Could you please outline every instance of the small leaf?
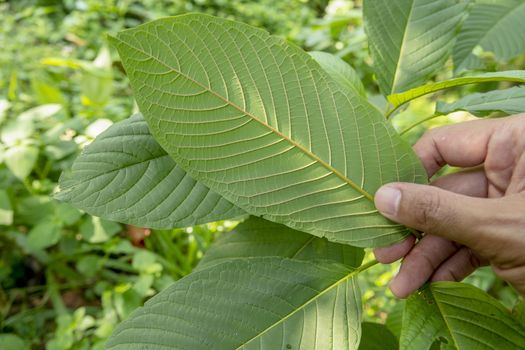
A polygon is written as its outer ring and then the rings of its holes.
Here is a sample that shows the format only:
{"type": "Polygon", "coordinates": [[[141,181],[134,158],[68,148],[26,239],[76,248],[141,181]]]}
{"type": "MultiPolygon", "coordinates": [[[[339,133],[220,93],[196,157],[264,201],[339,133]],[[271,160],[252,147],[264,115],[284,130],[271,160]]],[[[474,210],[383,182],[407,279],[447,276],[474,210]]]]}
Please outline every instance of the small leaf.
{"type": "Polygon", "coordinates": [[[30,344],[23,339],[16,335],[7,333],[8,334],[0,334],[0,344],[2,344],[2,349],[5,350],[30,350],[30,344]]]}
{"type": "Polygon", "coordinates": [[[388,96],[388,100],[397,108],[401,105],[421,96],[441,90],[457,86],[478,83],[501,81],[505,81],[525,83],[525,71],[521,70],[515,70],[511,71],[507,71],[484,73],[461,77],[439,82],[427,84],[404,92],[388,96]]]}
{"type": "Polygon", "coordinates": [[[17,145],[9,148],[5,151],[4,156],[4,161],[9,170],[19,179],[23,180],[30,174],[36,163],[38,156],[39,151],[37,147],[30,145],[17,145]]]}
{"type": "Polygon", "coordinates": [[[362,322],[362,331],[361,342],[359,346],[359,350],[396,350],[399,348],[398,341],[394,335],[390,331],[386,326],[381,324],[368,322],[362,322]]]}
{"type": "Polygon", "coordinates": [[[484,93],[475,93],[464,97],[454,102],[450,103],[438,102],[436,106],[436,114],[447,114],[458,111],[466,111],[478,117],[484,116],[492,112],[501,112],[509,115],[521,113],[525,112],[525,86],[521,86],[503,90],[497,90],[484,93]]]}
{"type": "Polygon", "coordinates": [[[476,287],[464,283],[438,282],[430,285],[418,293],[413,295],[407,300],[400,343],[400,349],[428,349],[436,339],[454,346],[457,350],[478,349],[525,349],[525,328],[518,323],[511,315],[509,311],[495,299],[476,287]]]}
{"type": "Polygon", "coordinates": [[[366,91],[357,72],[350,65],[340,58],[332,54],[319,51],[308,52],[327,73],[345,89],[351,89],[361,96],[366,98],[366,91]]]}
{"type": "Polygon", "coordinates": [[[28,236],[28,244],[31,249],[35,250],[44,249],[51,246],[56,244],[59,240],[61,235],[61,227],[53,220],[49,219],[38,224],[29,231],[28,236]]]}
{"type": "Polygon", "coordinates": [[[481,59],[475,55],[475,51],[479,48],[484,51],[493,52],[498,60],[503,61],[507,61],[525,52],[525,30],[523,26],[523,18],[525,18],[525,3],[520,0],[500,0],[496,1],[475,1],[468,17],[464,23],[458,36],[457,41],[454,47],[453,58],[456,71],[481,67],[481,59]]]}
{"type": "Polygon", "coordinates": [[[465,14],[466,2],[460,2],[453,0],[365,0],[363,6],[365,25],[369,41],[370,53],[373,59],[375,70],[380,88],[385,95],[404,91],[422,84],[443,68],[445,62],[452,52],[456,33],[465,14]]]}
{"type": "Polygon", "coordinates": [[[34,130],[34,124],[32,120],[26,119],[19,119],[21,120],[11,121],[1,128],[0,138],[2,142],[8,146],[12,146],[20,143],[26,140],[33,134],[34,130]]]}
{"type": "Polygon", "coordinates": [[[206,252],[197,269],[205,268],[230,259],[237,258],[263,256],[279,256],[302,260],[311,260],[322,259],[335,261],[356,268],[361,265],[364,255],[363,249],[330,242],[325,239],[316,237],[257,217],[251,217],[222,237],[206,252]]]}
{"type": "Polygon", "coordinates": [[[358,349],[361,327],[360,321],[361,315],[360,295],[355,279],[357,271],[339,264],[327,262],[313,262],[274,257],[258,257],[221,263],[188,275],[154,297],[119,325],[107,344],[107,350],[166,349],[170,348],[195,350],[224,349],[300,349],[307,344],[312,348],[327,349],[358,349]]]}
{"type": "Polygon", "coordinates": [[[87,217],[81,224],[79,228],[80,233],[84,240],[91,243],[100,243],[105,242],[120,231],[121,229],[120,225],[114,222],[102,219],[98,217],[87,217]]]}
{"type": "Polygon", "coordinates": [[[11,225],[13,222],[13,214],[14,214],[9,196],[5,190],[1,189],[0,190],[0,225],[11,225]]]}
{"type": "Polygon", "coordinates": [[[150,134],[146,123],[141,115],[137,114],[126,120],[113,125],[93,141],[74,162],[71,172],[63,174],[60,180],[60,192],[55,195],[57,199],[68,202],[90,214],[111,220],[145,227],[163,229],[188,226],[241,216],[244,212],[190,177],[171,159],[150,134]]]}
{"type": "Polygon", "coordinates": [[[427,176],[415,154],[380,113],[361,96],[340,86],[305,52],[281,39],[244,24],[200,14],[192,14],[157,20],[120,33],[110,40],[118,50],[134,91],[137,102],[155,138],[174,160],[194,178],[247,212],[332,241],[358,246],[386,245],[403,239],[411,232],[404,226],[391,222],[379,214],[373,203],[373,194],[383,183],[395,181],[426,182],[427,176]]]}

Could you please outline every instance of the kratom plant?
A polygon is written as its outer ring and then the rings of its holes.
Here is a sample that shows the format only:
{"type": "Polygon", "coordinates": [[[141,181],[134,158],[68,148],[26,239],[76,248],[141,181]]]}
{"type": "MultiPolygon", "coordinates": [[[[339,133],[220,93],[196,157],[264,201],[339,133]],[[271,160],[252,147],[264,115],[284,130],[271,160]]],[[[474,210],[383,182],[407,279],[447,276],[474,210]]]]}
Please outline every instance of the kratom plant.
{"type": "MultiPolygon", "coordinates": [[[[408,299],[403,315],[399,342],[384,325],[362,323],[361,293],[358,285],[360,273],[376,265],[376,261],[363,262],[364,248],[390,245],[418,232],[383,218],[374,207],[373,195],[382,184],[394,181],[428,183],[427,175],[410,147],[398,134],[389,120],[406,103],[421,96],[455,86],[496,81],[525,83],[525,71],[462,74],[445,81],[430,82],[452,56],[457,72],[480,67],[479,50],[493,51],[496,58],[509,59],[524,51],[525,33],[514,30],[525,11],[525,5],[519,1],[477,2],[468,14],[468,4],[453,0],[365,0],[364,17],[379,88],[390,104],[384,113],[370,103],[357,73],[340,58],[322,52],[307,53],[282,39],[244,24],[200,14],[160,19],[120,33],[109,39],[120,55],[141,113],[112,126],[85,149],[68,172],[63,175],[57,197],[91,214],[107,219],[152,228],[174,228],[233,218],[244,220],[233,232],[224,235],[206,254],[195,271],[155,296],[120,325],[106,345],[108,349],[366,349],[439,349],[525,349],[525,327],[502,304],[481,290],[465,283],[433,282],[408,299]],[[515,39],[505,36],[510,30],[515,39]]],[[[494,111],[509,113],[525,111],[523,86],[471,95],[449,104],[439,103],[435,115],[463,109],[476,114],[494,111]]]]}

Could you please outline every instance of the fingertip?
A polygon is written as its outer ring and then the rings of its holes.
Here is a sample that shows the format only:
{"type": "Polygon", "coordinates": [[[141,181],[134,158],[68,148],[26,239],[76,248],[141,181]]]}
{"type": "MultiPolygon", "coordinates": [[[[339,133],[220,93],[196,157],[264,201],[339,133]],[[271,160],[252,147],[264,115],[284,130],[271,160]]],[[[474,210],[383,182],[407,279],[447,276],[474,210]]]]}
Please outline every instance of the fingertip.
{"type": "Polygon", "coordinates": [[[392,281],[389,286],[390,289],[393,295],[397,298],[401,299],[405,299],[409,296],[412,291],[408,288],[407,289],[407,284],[403,280],[403,276],[397,275],[392,281]]]}
{"type": "Polygon", "coordinates": [[[376,259],[381,263],[385,264],[389,264],[394,262],[404,257],[411,250],[415,243],[415,236],[411,236],[401,242],[387,247],[382,247],[374,249],[373,253],[374,253],[376,259]]]}

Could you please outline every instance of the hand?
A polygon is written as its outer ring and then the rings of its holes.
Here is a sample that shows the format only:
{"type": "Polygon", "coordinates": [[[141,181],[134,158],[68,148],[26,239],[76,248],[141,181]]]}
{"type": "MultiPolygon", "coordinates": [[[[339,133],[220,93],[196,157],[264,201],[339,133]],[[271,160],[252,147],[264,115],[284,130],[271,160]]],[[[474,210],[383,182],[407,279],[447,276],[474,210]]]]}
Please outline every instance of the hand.
{"type": "Polygon", "coordinates": [[[414,236],[393,246],[375,249],[376,258],[383,263],[390,263],[404,257],[399,273],[391,283],[390,288],[397,297],[404,298],[428,281],[452,280],[460,281],[480,266],[490,264],[497,275],[511,284],[520,294],[525,295],[525,114],[499,119],[479,120],[432,129],[417,142],[414,148],[430,177],[446,164],[469,169],[439,178],[430,186],[405,183],[394,183],[385,185],[378,190],[375,197],[375,205],[383,215],[395,221],[424,232],[425,236],[416,245],[414,236]]]}

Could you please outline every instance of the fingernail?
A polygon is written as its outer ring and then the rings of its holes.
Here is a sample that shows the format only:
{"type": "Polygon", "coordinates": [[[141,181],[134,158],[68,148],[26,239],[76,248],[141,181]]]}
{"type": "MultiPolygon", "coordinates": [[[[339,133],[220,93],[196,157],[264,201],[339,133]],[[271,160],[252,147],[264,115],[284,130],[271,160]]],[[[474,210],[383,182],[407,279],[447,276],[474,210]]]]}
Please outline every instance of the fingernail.
{"type": "Polygon", "coordinates": [[[376,192],[375,197],[375,205],[378,210],[383,214],[389,216],[395,217],[397,214],[401,198],[401,191],[394,187],[386,185],[382,187],[376,192]]]}

